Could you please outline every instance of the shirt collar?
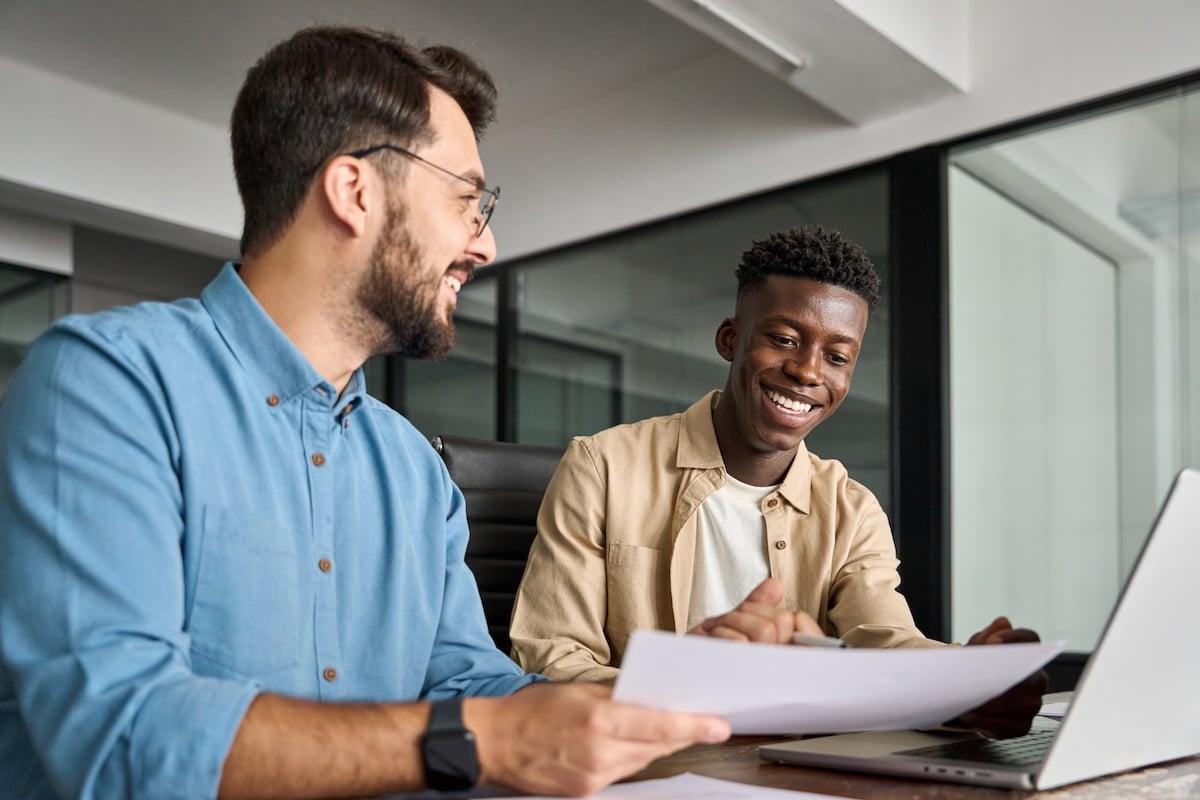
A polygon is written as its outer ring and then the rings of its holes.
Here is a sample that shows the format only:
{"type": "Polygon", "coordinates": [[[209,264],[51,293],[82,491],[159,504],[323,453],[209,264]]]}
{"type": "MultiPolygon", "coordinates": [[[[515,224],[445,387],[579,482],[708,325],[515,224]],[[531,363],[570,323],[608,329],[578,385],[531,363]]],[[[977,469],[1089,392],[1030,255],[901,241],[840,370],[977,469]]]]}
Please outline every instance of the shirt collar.
{"type": "MultiPolygon", "coordinates": [[[[682,469],[708,469],[725,467],[716,438],[712,418],[712,410],[721,395],[720,390],[713,390],[682,413],[677,453],[676,466],[682,469]]],[[[811,489],[811,467],[807,449],[802,440],[797,450],[796,456],[784,477],[778,491],[781,496],[803,513],[808,513],[810,507],[811,489]]]]}
{"type": "MultiPolygon", "coordinates": [[[[265,311],[240,277],[235,264],[229,261],[201,294],[201,302],[211,315],[218,332],[237,361],[257,380],[261,381],[264,392],[286,402],[315,389],[329,397],[332,407],[336,390],[317,371],[265,311]]],[[[355,372],[338,402],[348,402],[365,392],[365,380],[360,369],[355,372]]]]}

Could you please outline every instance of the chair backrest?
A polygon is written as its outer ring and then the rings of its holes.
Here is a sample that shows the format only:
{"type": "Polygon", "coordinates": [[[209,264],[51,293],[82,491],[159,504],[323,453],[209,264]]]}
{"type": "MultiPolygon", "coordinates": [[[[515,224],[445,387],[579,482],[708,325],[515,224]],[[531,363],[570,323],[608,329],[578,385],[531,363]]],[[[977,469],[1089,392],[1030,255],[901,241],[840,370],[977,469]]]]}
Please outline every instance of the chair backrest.
{"type": "Polygon", "coordinates": [[[512,651],[508,633],[513,603],[523,574],[528,553],[536,533],[536,518],[543,495],[563,453],[562,448],[498,442],[473,438],[443,435],[434,437],[431,442],[445,462],[451,477],[464,494],[470,535],[465,558],[478,584],[490,633],[498,648],[507,654],[512,651]]]}

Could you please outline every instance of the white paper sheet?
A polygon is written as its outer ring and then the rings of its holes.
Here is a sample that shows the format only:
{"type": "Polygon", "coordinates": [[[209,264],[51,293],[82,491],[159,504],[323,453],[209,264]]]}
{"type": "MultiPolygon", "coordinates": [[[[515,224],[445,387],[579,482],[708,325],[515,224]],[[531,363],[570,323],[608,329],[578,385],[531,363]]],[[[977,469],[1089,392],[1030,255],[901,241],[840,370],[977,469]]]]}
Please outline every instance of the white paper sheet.
{"type": "MultiPolygon", "coordinates": [[[[666,778],[632,782],[610,786],[590,797],[625,800],[677,800],[682,797],[691,800],[842,800],[829,795],[764,787],[705,777],[688,773],[666,778]]],[[[508,800],[562,800],[558,798],[520,796],[508,800]]]]}
{"type": "Polygon", "coordinates": [[[714,713],[727,718],[736,734],[806,734],[930,727],[945,722],[999,694],[1031,674],[1064,649],[1065,642],[903,649],[843,649],[741,643],[654,631],[637,631],[631,637],[613,695],[619,701],[662,709],[714,713]]]}

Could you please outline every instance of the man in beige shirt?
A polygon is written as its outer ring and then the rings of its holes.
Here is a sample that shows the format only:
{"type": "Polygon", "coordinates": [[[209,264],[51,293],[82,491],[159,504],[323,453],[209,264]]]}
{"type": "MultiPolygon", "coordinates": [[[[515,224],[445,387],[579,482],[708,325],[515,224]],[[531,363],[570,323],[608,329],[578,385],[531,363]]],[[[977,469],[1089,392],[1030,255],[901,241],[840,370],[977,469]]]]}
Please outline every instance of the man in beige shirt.
{"type": "MultiPolygon", "coordinates": [[[[941,647],[920,633],[898,588],[898,564],[888,520],[872,492],[849,477],[841,462],[819,458],[806,449],[804,437],[837,409],[847,394],[870,312],[878,301],[879,279],[863,250],[835,233],[811,226],[774,235],[752,246],[739,265],[736,313],[718,326],[715,347],[731,367],[724,391],[711,393],[682,413],[615,427],[571,442],[546,494],[510,628],[514,656],[524,668],[560,680],[611,681],[616,677],[631,631],[647,628],[762,642],[789,642],[793,632],[826,633],[857,647],[941,647]]],[[[1047,681],[1043,672],[963,718],[968,725],[999,736],[1024,734],[1037,710],[1047,681]]],[[[1036,634],[999,619],[971,638],[970,645],[1037,640],[1036,634]]]]}

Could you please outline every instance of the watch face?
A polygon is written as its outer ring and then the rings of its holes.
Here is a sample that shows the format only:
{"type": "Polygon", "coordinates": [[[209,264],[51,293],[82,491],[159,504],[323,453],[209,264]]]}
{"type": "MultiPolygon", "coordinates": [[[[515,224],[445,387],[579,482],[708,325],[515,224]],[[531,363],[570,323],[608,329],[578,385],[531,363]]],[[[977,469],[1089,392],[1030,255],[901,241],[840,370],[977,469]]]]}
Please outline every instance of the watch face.
{"type": "Polygon", "coordinates": [[[463,789],[473,787],[479,781],[480,773],[474,734],[464,729],[456,730],[427,732],[422,742],[427,783],[432,788],[440,790],[463,789]]]}

